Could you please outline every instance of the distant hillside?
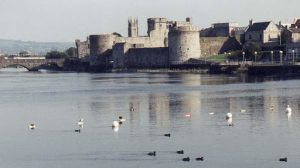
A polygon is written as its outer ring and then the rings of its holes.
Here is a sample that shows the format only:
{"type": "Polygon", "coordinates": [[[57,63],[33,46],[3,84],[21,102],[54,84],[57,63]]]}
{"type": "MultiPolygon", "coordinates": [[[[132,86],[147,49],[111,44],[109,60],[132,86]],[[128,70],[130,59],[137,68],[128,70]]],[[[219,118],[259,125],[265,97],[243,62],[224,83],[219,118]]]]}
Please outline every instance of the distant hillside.
{"type": "Polygon", "coordinates": [[[71,47],[75,47],[75,43],[54,42],[40,42],[26,41],[8,40],[0,39],[0,53],[9,54],[16,54],[20,52],[21,51],[30,51],[31,53],[38,54],[46,54],[47,52],[55,50],[60,51],[64,51],[71,47]]]}

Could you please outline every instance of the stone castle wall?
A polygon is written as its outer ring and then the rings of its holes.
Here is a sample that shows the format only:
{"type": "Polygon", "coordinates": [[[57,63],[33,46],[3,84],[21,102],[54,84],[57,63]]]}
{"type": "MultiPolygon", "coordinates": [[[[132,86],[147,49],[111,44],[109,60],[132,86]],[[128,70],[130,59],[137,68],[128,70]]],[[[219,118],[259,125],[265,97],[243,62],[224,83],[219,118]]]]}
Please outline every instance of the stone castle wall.
{"type": "Polygon", "coordinates": [[[172,30],[170,30],[168,39],[169,43],[169,55],[170,53],[169,59],[169,63],[173,65],[179,64],[183,64],[191,58],[199,59],[201,55],[201,51],[199,41],[199,31],[198,27],[192,26],[184,26],[182,27],[176,27],[172,30]]]}
{"type": "Polygon", "coordinates": [[[203,57],[220,54],[231,51],[239,50],[243,47],[242,46],[239,40],[240,39],[238,39],[234,37],[200,37],[200,41],[201,47],[202,56],[200,57],[203,57]]]}
{"type": "Polygon", "coordinates": [[[78,58],[82,58],[86,57],[90,55],[89,42],[88,40],[86,41],[81,42],[80,40],[76,40],[76,55],[78,58]]]}
{"type": "Polygon", "coordinates": [[[143,46],[142,45],[138,45],[126,43],[117,43],[113,48],[113,49],[112,53],[114,62],[113,63],[113,68],[163,68],[168,67],[169,52],[167,47],[147,48],[143,48],[143,46]]]}
{"type": "Polygon", "coordinates": [[[141,69],[150,68],[164,68],[168,67],[169,64],[168,59],[169,61],[168,55],[169,57],[168,48],[166,47],[161,47],[159,48],[131,48],[127,51],[124,63],[127,68],[143,68],[141,69]]]}

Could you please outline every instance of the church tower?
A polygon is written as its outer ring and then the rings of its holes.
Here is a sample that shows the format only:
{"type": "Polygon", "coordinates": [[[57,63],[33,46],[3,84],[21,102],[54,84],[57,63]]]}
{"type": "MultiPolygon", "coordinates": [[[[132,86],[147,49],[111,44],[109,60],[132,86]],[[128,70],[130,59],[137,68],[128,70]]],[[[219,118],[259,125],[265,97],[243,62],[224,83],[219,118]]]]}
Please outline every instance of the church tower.
{"type": "Polygon", "coordinates": [[[138,37],[138,19],[136,18],[129,18],[128,21],[128,37],[138,37]]]}

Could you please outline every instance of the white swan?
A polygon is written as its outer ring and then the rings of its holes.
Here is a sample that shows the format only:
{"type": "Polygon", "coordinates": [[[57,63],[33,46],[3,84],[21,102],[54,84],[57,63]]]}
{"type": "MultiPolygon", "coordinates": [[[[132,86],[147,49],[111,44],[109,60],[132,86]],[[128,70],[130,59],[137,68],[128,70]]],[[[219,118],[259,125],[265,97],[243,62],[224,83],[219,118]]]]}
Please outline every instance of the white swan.
{"type": "Polygon", "coordinates": [[[232,113],[227,113],[226,116],[227,121],[228,119],[232,118],[233,114],[232,116],[232,113]]]}
{"type": "Polygon", "coordinates": [[[119,121],[113,121],[112,126],[113,128],[118,127],[119,127],[119,121]]]}
{"type": "Polygon", "coordinates": [[[80,119],[77,124],[78,124],[78,126],[82,128],[84,124],[84,123],[83,119],[80,119]]]}
{"type": "Polygon", "coordinates": [[[287,104],[286,113],[291,113],[292,111],[291,107],[288,105],[287,104]]]}
{"type": "Polygon", "coordinates": [[[34,129],[36,128],[36,125],[32,123],[32,124],[29,125],[28,128],[33,130],[34,129]]]}

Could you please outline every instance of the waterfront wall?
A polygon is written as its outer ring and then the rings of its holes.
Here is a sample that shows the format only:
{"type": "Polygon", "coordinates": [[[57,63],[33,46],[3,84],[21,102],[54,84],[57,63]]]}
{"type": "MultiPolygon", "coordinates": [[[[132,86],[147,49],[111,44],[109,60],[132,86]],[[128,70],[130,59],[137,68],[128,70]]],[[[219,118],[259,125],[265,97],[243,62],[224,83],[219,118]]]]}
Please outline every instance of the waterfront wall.
{"type": "Polygon", "coordinates": [[[139,68],[143,69],[148,68],[164,68],[168,67],[169,61],[168,63],[169,57],[168,59],[169,52],[167,47],[163,47],[159,48],[132,48],[127,51],[126,56],[125,63],[126,67],[131,68],[139,68]]]}

